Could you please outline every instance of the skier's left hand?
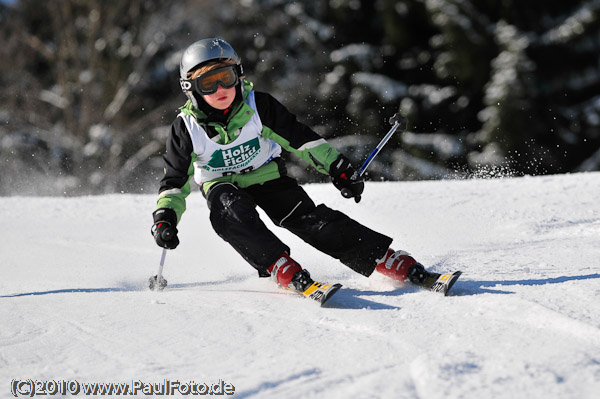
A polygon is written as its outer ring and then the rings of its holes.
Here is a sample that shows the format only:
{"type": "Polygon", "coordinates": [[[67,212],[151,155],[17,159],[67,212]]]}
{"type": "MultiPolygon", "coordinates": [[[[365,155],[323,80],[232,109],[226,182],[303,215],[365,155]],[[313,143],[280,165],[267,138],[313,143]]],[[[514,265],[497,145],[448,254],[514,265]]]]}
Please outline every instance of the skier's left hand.
{"type": "Polygon", "coordinates": [[[336,161],[334,161],[330,168],[330,174],[333,183],[336,188],[341,191],[341,194],[346,198],[354,198],[355,202],[359,203],[361,199],[361,195],[364,190],[364,180],[359,176],[357,171],[353,168],[346,156],[340,155],[336,161]]]}
{"type": "Polygon", "coordinates": [[[176,227],[177,221],[176,213],[172,209],[166,208],[159,208],[153,212],[154,223],[152,227],[151,232],[158,246],[168,249],[175,249],[179,244],[179,240],[177,236],[178,231],[176,227]]]}

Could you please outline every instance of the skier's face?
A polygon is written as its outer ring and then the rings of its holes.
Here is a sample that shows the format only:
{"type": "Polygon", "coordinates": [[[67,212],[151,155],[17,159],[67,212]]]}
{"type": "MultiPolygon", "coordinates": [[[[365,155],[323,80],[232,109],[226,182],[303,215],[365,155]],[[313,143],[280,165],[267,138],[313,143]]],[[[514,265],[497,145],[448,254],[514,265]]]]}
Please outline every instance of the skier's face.
{"type": "Polygon", "coordinates": [[[219,85],[216,92],[212,94],[202,96],[206,103],[210,106],[216,109],[220,110],[224,110],[228,108],[232,104],[234,100],[236,95],[236,91],[235,87],[233,87],[226,89],[219,85]]]}

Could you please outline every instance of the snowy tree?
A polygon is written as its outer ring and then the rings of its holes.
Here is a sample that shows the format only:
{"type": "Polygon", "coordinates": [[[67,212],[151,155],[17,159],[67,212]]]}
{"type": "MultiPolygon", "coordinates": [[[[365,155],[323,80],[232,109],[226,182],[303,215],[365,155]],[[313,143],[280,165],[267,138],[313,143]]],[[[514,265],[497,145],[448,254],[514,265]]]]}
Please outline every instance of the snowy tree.
{"type": "MultiPolygon", "coordinates": [[[[0,4],[2,45],[0,52],[0,159],[5,171],[0,182],[0,194],[75,194],[126,191],[154,190],[162,172],[160,157],[168,127],[184,100],[177,83],[180,51],[199,38],[219,36],[230,42],[242,57],[246,74],[259,90],[270,92],[305,122],[360,164],[389,127],[388,118],[400,108],[409,119],[408,132],[396,135],[368,171],[369,179],[402,180],[484,175],[490,170],[513,174],[541,174],[600,169],[600,131],[599,0],[564,1],[464,0],[335,0],[324,2],[253,0],[160,3],[144,0],[121,3],[72,0],[49,2],[22,0],[0,4]]],[[[289,171],[302,182],[327,180],[292,156],[289,171]]]]}

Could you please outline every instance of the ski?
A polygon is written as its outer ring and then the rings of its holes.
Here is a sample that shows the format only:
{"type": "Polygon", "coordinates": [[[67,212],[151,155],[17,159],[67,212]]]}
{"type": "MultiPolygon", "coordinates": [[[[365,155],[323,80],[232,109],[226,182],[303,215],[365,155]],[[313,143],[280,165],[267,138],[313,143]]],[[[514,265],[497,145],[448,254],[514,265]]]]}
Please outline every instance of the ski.
{"type": "Polygon", "coordinates": [[[445,297],[449,291],[462,273],[461,271],[455,271],[457,272],[441,274],[437,273],[431,273],[425,278],[423,282],[418,285],[433,292],[442,293],[445,297]]]}
{"type": "Polygon", "coordinates": [[[340,284],[327,284],[315,281],[307,288],[303,292],[299,292],[306,298],[312,299],[317,302],[322,306],[343,286],[340,284]]]}

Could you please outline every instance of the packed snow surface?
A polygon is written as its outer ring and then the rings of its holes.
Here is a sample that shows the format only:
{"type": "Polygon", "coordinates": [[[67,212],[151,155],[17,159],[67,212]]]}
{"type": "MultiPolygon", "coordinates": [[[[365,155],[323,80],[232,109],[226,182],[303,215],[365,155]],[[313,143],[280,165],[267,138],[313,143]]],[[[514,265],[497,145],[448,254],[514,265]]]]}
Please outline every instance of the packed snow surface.
{"type": "Polygon", "coordinates": [[[252,268],[211,230],[206,203],[197,191],[189,197],[188,208],[179,226],[181,246],[167,253],[164,274],[170,284],[164,292],[149,291],[146,280],[157,272],[161,253],[149,233],[155,195],[113,195],[73,198],[2,197],[0,240],[1,251],[0,306],[0,397],[8,398],[20,380],[90,383],[193,383],[221,392],[225,386],[233,398],[511,398],[599,398],[600,389],[600,173],[480,180],[368,183],[361,204],[342,198],[332,185],[309,185],[305,187],[317,202],[345,212],[366,225],[394,238],[393,248],[406,250],[433,271],[464,271],[448,297],[404,285],[394,284],[379,274],[366,279],[267,221],[292,249],[292,256],[318,280],[344,284],[326,308],[276,287],[270,279],[259,279],[252,268]]]}

